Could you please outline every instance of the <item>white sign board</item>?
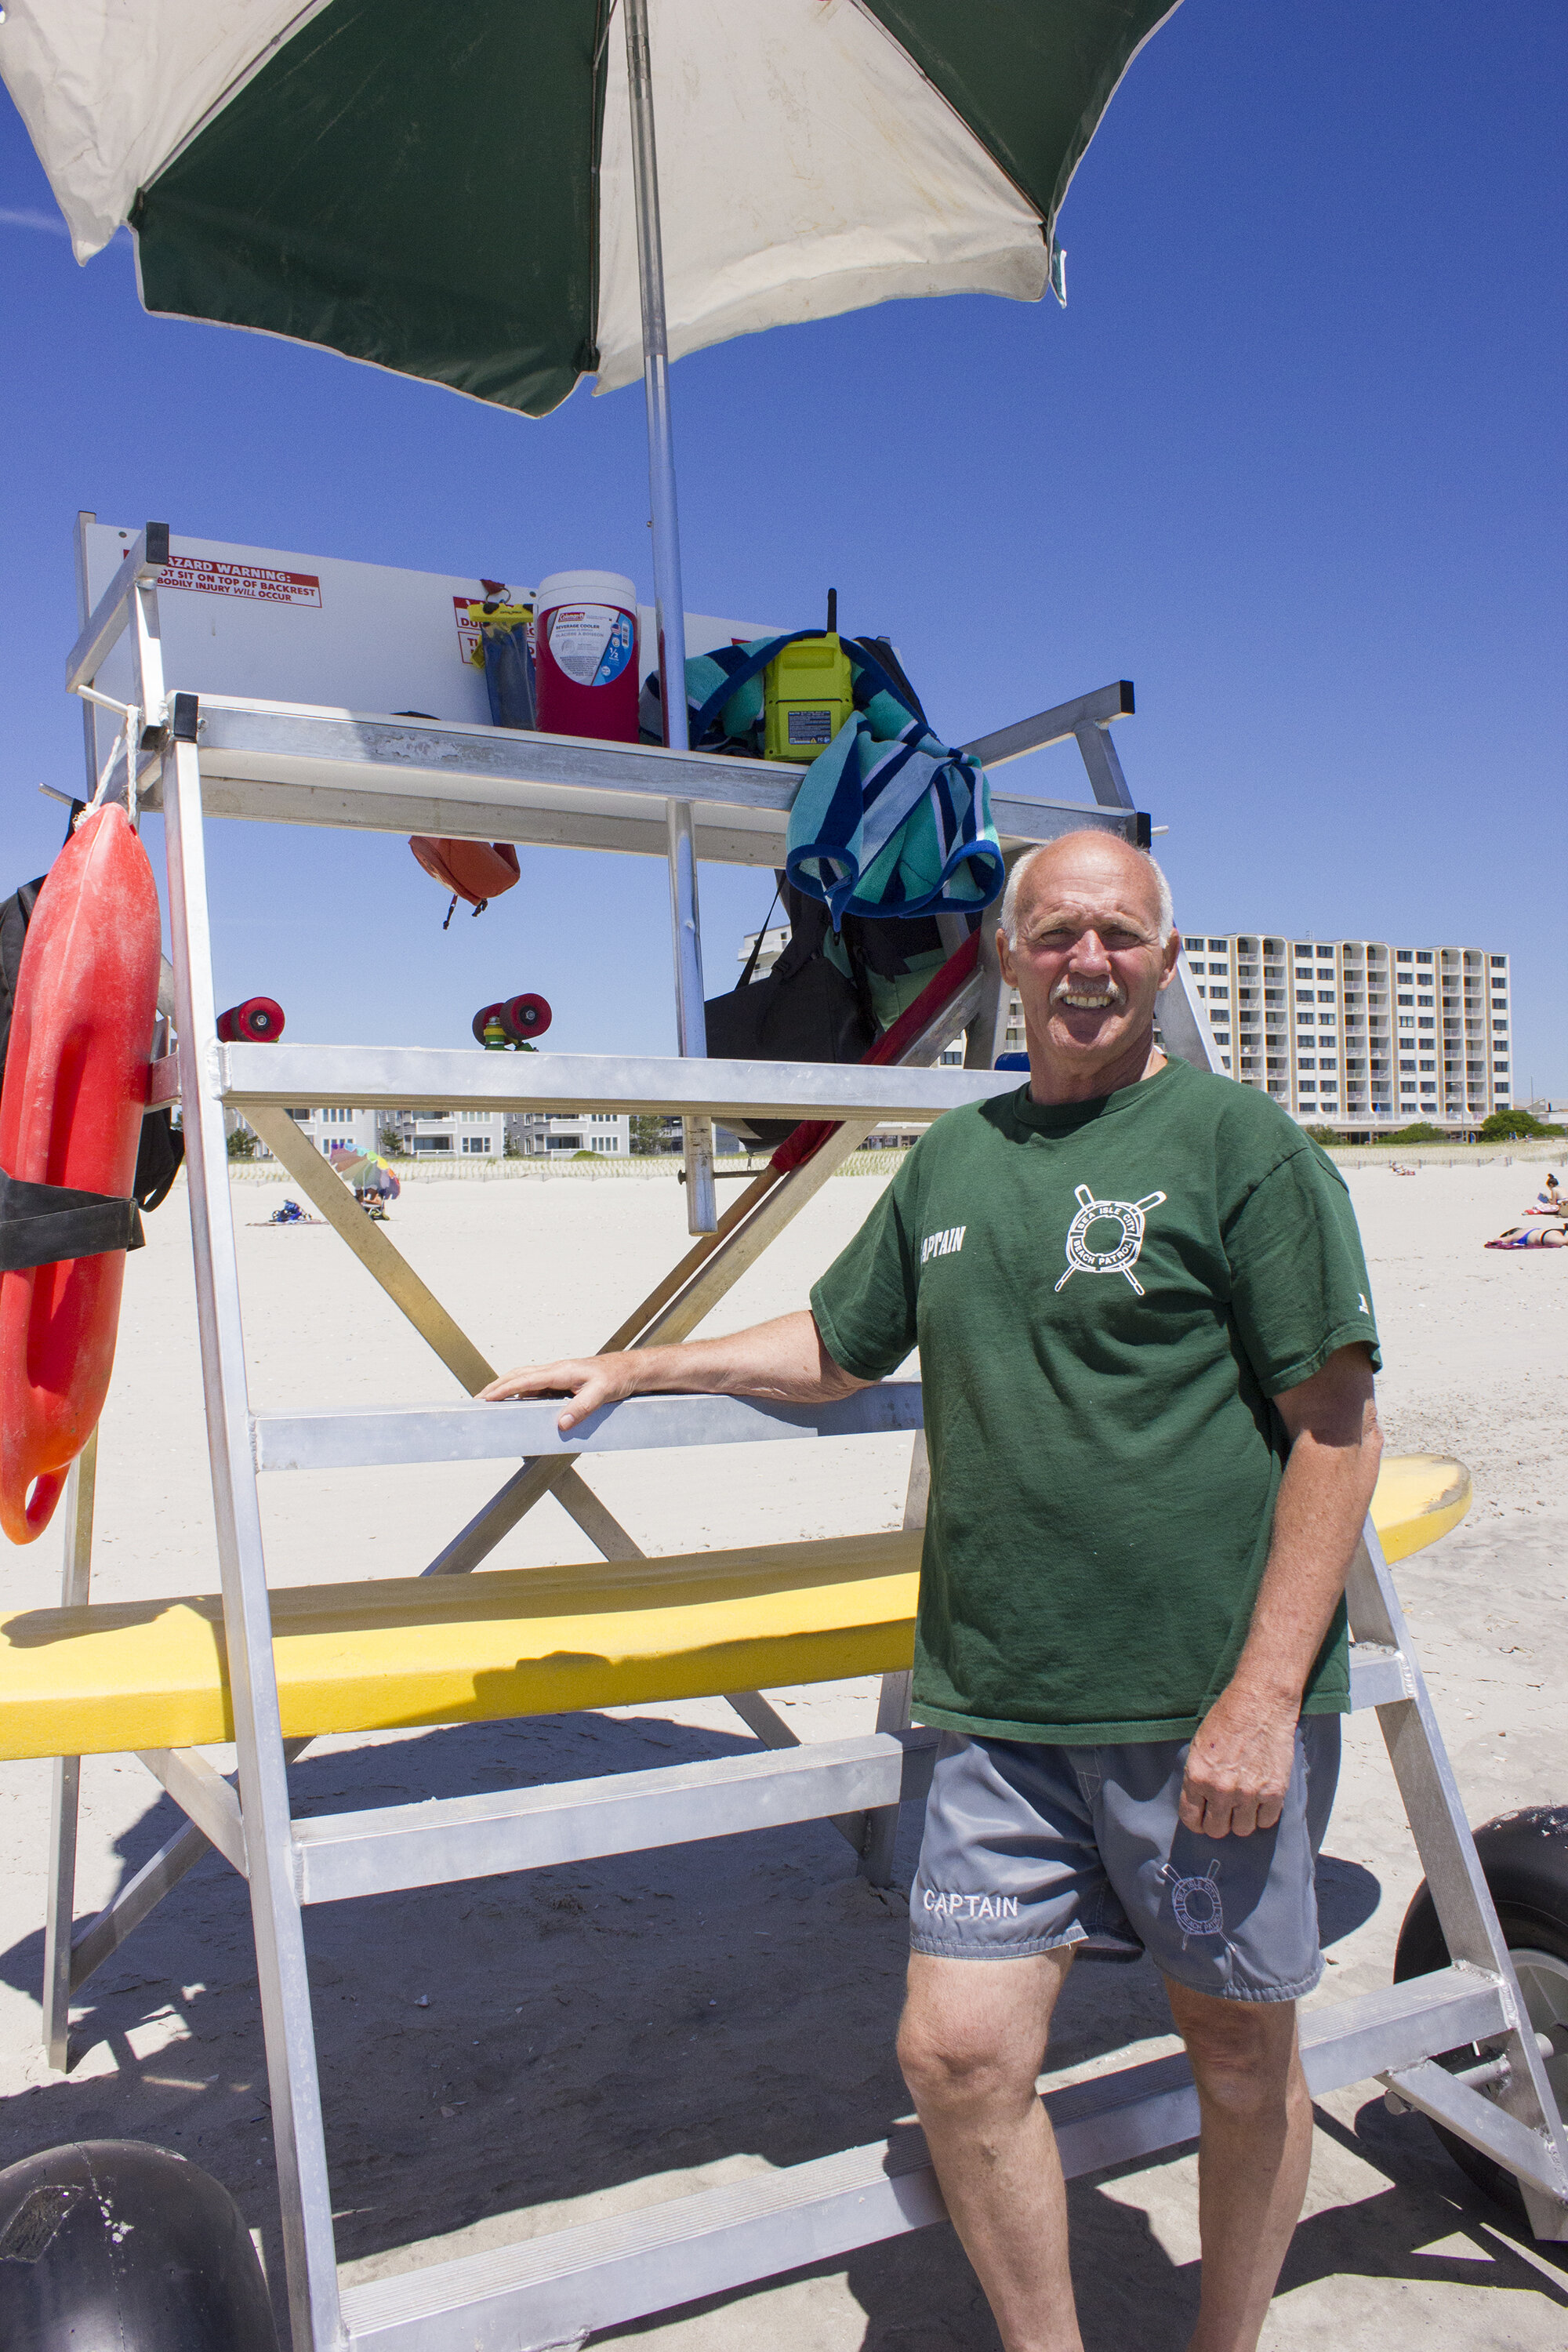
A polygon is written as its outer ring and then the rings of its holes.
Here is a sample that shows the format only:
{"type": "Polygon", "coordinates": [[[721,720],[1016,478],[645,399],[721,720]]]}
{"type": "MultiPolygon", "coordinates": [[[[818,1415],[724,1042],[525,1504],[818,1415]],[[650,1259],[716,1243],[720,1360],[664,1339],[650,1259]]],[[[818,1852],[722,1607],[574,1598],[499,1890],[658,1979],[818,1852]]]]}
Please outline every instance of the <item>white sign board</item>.
{"type": "MultiPolygon", "coordinates": [[[[465,724],[490,723],[485,675],[468,660],[479,634],[471,610],[497,583],[281,551],[247,548],[174,536],[158,597],[165,687],[170,690],[377,714],[415,711],[465,724]]],[[[135,539],[138,530],[94,522],[85,528],[89,605],[95,606],[135,539]]],[[[685,617],[689,654],[777,632],[769,625],[689,614],[685,617]]],[[[132,687],[128,638],[123,636],[100,674],[101,690],[127,700],[132,687]]],[[[640,606],[637,661],[644,677],[657,665],[654,610],[640,606]]],[[[100,759],[107,757],[115,731],[111,714],[99,711],[100,759]]],[[[507,602],[531,603],[532,588],[512,582],[503,587],[507,602]]]]}

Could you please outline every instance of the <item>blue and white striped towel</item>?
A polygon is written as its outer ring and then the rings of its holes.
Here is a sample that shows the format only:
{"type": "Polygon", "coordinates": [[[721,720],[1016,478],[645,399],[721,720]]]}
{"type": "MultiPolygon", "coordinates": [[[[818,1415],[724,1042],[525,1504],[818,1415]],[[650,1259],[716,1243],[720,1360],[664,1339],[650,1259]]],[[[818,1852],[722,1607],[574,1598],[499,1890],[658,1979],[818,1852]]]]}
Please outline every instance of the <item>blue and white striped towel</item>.
{"type": "Polygon", "coordinates": [[[836,930],[847,915],[882,919],[949,911],[976,914],[1001,894],[1005,877],[999,841],[992,819],[987,779],[981,764],[942,743],[915,719],[890,740],[879,740],[868,713],[857,710],[805,773],[790,813],[786,839],[786,871],[796,887],[827,903],[836,930]]]}

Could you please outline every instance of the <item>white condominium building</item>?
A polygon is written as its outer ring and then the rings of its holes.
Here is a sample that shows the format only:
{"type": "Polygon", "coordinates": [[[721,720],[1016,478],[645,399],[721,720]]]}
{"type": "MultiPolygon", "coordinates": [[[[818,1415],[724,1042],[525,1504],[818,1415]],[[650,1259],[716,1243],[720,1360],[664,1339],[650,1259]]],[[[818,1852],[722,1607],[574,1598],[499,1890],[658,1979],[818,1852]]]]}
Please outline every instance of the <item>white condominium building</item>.
{"type": "Polygon", "coordinates": [[[1404,947],[1369,940],[1307,941],[1258,934],[1200,935],[1194,930],[1184,942],[1197,995],[1204,1000],[1224,1067],[1242,1082],[1267,1091],[1303,1123],[1320,1123],[1370,1139],[1419,1118],[1459,1131],[1472,1129],[1493,1110],[1512,1106],[1509,956],[1463,946],[1404,947]]]}
{"type": "MultiPolygon", "coordinates": [[[[1269,1094],[1304,1124],[1322,1124],[1368,1140],[1422,1118],[1459,1132],[1471,1130],[1494,1110],[1513,1106],[1510,961],[1508,955],[1458,946],[1418,948],[1366,940],[1298,940],[1259,934],[1194,933],[1184,938],[1196,994],[1204,1002],[1225,1072],[1269,1094]]],[[[1006,1000],[1005,1047],[1020,1053],[1026,1047],[1022,1006],[1015,991],[1006,1000]]],[[[769,969],[788,938],[787,926],[765,934],[758,970],[769,969]]],[[[943,1062],[963,1060],[961,1044],[943,1055],[943,1062]]]]}
{"type": "Polygon", "coordinates": [[[512,1112],[505,1115],[505,1134],[517,1153],[524,1157],[542,1156],[551,1152],[574,1153],[584,1149],[602,1155],[630,1156],[630,1115],[602,1112],[559,1114],[512,1112]]]}

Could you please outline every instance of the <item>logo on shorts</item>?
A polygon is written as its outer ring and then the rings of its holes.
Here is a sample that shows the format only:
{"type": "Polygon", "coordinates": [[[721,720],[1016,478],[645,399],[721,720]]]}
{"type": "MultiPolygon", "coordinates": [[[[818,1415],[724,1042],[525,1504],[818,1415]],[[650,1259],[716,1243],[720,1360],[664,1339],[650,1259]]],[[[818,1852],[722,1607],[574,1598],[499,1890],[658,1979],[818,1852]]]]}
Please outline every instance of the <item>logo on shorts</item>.
{"type": "Polygon", "coordinates": [[[1182,1876],[1168,1861],[1158,1874],[1170,1885],[1173,1911],[1184,1945],[1187,1937],[1224,1937],[1223,1905],[1217,1884],[1221,1864],[1215,1858],[1204,1875],[1182,1876]]]}
{"type": "Polygon", "coordinates": [[[948,1892],[928,1888],[923,1893],[923,1907],[927,1913],[948,1917],[966,1917],[970,1920],[985,1919],[1016,1919],[1018,1916],[1018,1897],[948,1892]]]}
{"type": "Polygon", "coordinates": [[[1067,1270],[1054,1286],[1058,1294],[1075,1273],[1121,1274],[1139,1297],[1144,1292],[1131,1269],[1138,1261],[1142,1245],[1146,1214],[1167,1200],[1163,1191],[1153,1192],[1136,1202],[1095,1199],[1089,1187],[1080,1184],[1074,1190],[1080,1207],[1070,1225],[1065,1242],[1067,1270]],[[1087,1236],[1097,1223],[1117,1223],[1121,1229],[1119,1239],[1110,1247],[1090,1247],[1087,1236]]]}

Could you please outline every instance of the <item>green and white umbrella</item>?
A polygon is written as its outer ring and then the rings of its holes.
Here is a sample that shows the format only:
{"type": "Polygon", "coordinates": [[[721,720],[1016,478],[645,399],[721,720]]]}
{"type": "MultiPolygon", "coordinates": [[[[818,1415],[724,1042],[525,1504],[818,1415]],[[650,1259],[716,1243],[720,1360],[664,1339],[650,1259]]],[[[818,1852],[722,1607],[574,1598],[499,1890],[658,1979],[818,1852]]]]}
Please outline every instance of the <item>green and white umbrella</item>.
{"type": "MultiPolygon", "coordinates": [[[[643,343],[626,47],[608,0],[10,0],[0,30],[0,70],[29,130],[83,262],[129,222],[146,308],[294,337],[540,416],[588,375],[611,390],[642,373],[643,343]]],[[[889,299],[979,291],[1036,300],[1049,283],[1057,217],[1072,175],[1130,59],[1173,9],[1173,0],[647,0],[670,357],[773,325],[825,317],[889,299]]]]}

